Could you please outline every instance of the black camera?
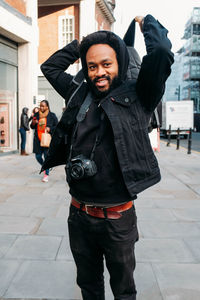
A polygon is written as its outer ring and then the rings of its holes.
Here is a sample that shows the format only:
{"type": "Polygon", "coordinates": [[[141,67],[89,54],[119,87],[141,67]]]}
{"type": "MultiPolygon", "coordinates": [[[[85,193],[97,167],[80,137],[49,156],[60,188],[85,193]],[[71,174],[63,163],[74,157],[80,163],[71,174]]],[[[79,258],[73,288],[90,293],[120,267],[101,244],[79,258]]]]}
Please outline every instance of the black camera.
{"type": "Polygon", "coordinates": [[[97,172],[97,168],[95,162],[92,160],[88,159],[83,155],[82,154],[73,158],[67,163],[66,168],[68,182],[71,179],[80,180],[78,179],[86,178],[94,176],[97,172]]]}

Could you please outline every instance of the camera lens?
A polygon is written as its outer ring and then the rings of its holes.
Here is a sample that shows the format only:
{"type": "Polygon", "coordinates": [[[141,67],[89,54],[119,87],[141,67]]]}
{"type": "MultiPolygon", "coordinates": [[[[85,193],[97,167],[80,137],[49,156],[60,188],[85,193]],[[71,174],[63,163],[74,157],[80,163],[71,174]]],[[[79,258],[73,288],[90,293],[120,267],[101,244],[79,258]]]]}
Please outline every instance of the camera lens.
{"type": "Polygon", "coordinates": [[[71,177],[75,179],[79,179],[83,177],[84,175],[84,169],[81,165],[77,163],[78,164],[74,164],[71,168],[71,177]]]}

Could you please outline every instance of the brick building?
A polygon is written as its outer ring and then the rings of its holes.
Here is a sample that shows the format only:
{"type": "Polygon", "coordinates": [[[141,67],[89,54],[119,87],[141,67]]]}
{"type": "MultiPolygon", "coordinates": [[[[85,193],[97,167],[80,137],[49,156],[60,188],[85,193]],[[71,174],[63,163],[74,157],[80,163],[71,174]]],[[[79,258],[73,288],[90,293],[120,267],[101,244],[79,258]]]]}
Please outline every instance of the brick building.
{"type": "MultiPolygon", "coordinates": [[[[37,57],[38,37],[37,14],[37,1],[27,0],[0,0],[0,154],[6,152],[18,151],[19,147],[19,136],[18,132],[20,115],[23,107],[26,106],[31,110],[34,105],[34,100],[37,94],[37,57]]],[[[32,151],[32,136],[31,133],[28,137],[28,151],[32,151]]]]}
{"type": "MultiPolygon", "coordinates": [[[[53,53],[75,39],[81,40],[83,36],[85,36],[90,33],[99,30],[112,30],[112,26],[115,20],[113,13],[115,6],[115,0],[110,1],[102,0],[38,0],[38,16],[39,38],[38,62],[39,66],[43,62],[53,53]]],[[[42,75],[38,67],[38,93],[39,95],[38,100],[47,99],[50,103],[51,110],[54,111],[59,118],[62,113],[62,109],[64,106],[64,99],[59,96],[42,75]]],[[[75,74],[80,69],[80,65],[77,61],[68,71],[72,74],[75,74]]]]}

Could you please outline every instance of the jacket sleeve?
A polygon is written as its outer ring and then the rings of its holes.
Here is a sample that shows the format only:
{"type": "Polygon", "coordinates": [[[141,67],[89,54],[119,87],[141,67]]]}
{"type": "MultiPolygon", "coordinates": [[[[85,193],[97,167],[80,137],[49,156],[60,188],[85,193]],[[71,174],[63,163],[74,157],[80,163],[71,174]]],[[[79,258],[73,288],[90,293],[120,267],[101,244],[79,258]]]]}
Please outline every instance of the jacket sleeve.
{"type": "Polygon", "coordinates": [[[29,127],[28,116],[24,114],[22,114],[21,117],[21,126],[26,130],[24,131],[29,131],[29,127]]]}
{"type": "Polygon", "coordinates": [[[157,21],[156,21],[152,15],[148,15],[144,18],[143,31],[147,53],[143,58],[140,71],[138,77],[136,85],[137,93],[142,104],[148,111],[152,112],[158,104],[162,97],[164,93],[165,89],[165,82],[170,74],[171,72],[171,66],[174,61],[173,54],[170,49],[171,49],[171,43],[167,36],[168,31],[157,21]]]}
{"type": "Polygon", "coordinates": [[[56,52],[45,61],[41,66],[41,70],[46,78],[54,88],[62,97],[66,99],[70,84],[73,78],[73,76],[65,72],[66,69],[77,60],[79,59],[79,44],[77,40],[75,40],[60,50],[56,52]]]}
{"type": "MultiPolygon", "coordinates": [[[[52,114],[52,122],[50,128],[50,134],[54,134],[53,133],[58,123],[58,120],[55,114],[53,112],[52,114]]],[[[47,125],[48,127],[48,124],[47,125]]]]}

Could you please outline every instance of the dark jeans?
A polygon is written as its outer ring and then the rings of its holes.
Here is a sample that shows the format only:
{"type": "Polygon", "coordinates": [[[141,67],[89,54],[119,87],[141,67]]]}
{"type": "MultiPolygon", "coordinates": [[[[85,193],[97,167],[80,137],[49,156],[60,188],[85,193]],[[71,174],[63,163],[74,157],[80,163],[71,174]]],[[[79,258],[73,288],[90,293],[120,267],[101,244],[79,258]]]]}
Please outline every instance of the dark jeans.
{"type": "Polygon", "coordinates": [[[26,132],[24,128],[20,128],[19,130],[21,137],[21,150],[25,150],[26,140],[26,132]]]}
{"type": "Polygon", "coordinates": [[[116,220],[95,218],[90,216],[71,205],[68,221],[70,244],[71,249],[77,268],[77,283],[81,289],[83,300],[105,300],[103,268],[103,258],[105,257],[106,265],[110,275],[110,284],[115,300],[136,300],[136,290],[133,275],[135,267],[135,262],[134,247],[135,243],[138,239],[137,220],[134,207],[122,213],[122,217],[116,220]]]}
{"type": "MultiPolygon", "coordinates": [[[[36,159],[40,164],[41,165],[43,165],[44,160],[46,158],[47,154],[49,148],[44,147],[40,147],[40,153],[36,153],[35,155],[36,159]],[[43,158],[42,156],[44,156],[44,159],[43,158]]],[[[49,169],[46,169],[46,175],[49,175],[49,169]]]]}

